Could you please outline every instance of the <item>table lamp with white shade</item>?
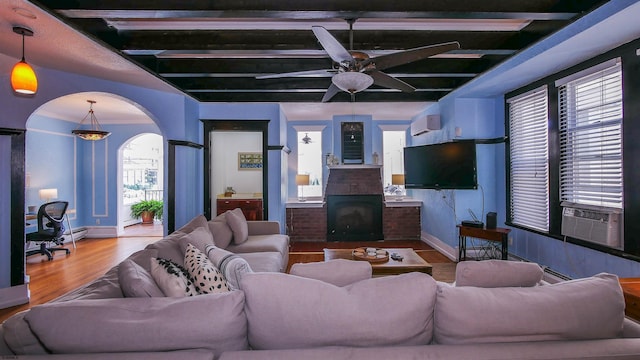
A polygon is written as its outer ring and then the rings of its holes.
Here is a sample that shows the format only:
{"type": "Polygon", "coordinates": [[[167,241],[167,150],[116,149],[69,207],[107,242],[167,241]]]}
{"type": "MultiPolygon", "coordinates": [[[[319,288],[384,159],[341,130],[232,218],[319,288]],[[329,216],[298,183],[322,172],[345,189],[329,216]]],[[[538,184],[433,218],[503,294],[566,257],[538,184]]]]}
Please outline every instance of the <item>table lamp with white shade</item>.
{"type": "Polygon", "coordinates": [[[303,192],[304,186],[305,186],[309,185],[309,181],[310,179],[309,174],[297,174],[296,177],[296,183],[300,188],[300,194],[299,201],[303,202],[307,200],[304,197],[303,192]]]}
{"type": "Polygon", "coordinates": [[[40,189],[39,191],[39,195],[40,199],[45,201],[47,203],[51,201],[53,199],[57,199],[58,197],[58,192],[57,188],[47,188],[45,189],[40,189]]]}

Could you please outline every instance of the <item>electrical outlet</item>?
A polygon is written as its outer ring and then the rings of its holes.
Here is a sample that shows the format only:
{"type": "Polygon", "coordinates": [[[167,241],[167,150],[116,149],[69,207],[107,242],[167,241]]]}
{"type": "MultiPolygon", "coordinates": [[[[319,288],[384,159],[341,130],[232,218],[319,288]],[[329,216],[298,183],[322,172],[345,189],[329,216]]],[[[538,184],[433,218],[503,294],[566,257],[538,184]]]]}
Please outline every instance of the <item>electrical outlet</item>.
{"type": "Polygon", "coordinates": [[[96,219],[95,221],[96,225],[100,225],[100,219],[96,219]]]}
{"type": "Polygon", "coordinates": [[[510,236],[508,238],[508,243],[509,245],[513,245],[513,238],[514,237],[510,236]]]}

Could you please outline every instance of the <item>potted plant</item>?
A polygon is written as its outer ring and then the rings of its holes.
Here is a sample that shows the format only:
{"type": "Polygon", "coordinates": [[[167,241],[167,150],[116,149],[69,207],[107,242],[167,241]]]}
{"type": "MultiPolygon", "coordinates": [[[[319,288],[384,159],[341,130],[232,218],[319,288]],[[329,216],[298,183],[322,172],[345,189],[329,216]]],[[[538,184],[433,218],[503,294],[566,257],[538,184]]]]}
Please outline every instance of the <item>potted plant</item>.
{"type": "Polygon", "coordinates": [[[131,216],[134,218],[141,218],[143,224],[148,224],[153,223],[153,218],[161,219],[163,214],[163,202],[159,200],[144,200],[131,205],[131,216]]]}

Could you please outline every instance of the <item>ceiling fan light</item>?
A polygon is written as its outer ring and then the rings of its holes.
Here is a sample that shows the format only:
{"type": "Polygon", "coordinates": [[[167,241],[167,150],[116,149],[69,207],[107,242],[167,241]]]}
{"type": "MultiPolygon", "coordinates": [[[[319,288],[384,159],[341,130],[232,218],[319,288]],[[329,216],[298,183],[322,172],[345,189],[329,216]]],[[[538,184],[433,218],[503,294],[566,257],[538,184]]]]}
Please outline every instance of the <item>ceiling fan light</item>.
{"type": "Polygon", "coordinates": [[[339,88],[344,91],[351,93],[356,93],[365,89],[372,85],[374,81],[372,77],[367,74],[359,72],[347,71],[349,72],[342,72],[337,74],[332,77],[332,82],[339,88]]]}
{"type": "Polygon", "coordinates": [[[11,73],[11,84],[14,91],[21,94],[35,94],[37,91],[38,84],[36,76],[34,71],[30,65],[23,60],[15,64],[11,73]]]}

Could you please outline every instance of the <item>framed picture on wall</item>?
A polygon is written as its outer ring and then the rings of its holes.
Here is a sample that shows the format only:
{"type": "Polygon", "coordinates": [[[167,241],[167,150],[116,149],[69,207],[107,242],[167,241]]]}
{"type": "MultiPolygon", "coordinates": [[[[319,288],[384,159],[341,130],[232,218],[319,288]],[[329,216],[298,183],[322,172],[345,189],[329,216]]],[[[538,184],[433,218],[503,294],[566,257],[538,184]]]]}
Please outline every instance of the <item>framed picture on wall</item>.
{"type": "Polygon", "coordinates": [[[263,162],[262,153],[254,152],[238,152],[238,170],[261,170],[263,166],[263,162]]]}

